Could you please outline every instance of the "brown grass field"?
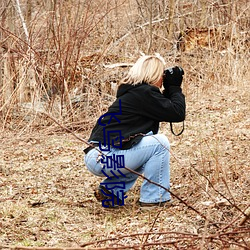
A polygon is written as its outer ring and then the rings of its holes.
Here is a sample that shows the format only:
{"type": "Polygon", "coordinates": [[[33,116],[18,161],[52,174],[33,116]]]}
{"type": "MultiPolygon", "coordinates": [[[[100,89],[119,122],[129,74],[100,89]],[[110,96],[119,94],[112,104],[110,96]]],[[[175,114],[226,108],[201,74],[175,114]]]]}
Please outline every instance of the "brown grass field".
{"type": "MultiPolygon", "coordinates": [[[[72,0],[57,2],[45,0],[40,2],[32,1],[1,1],[0,50],[0,225],[0,249],[38,250],[90,249],[250,249],[250,157],[249,153],[250,145],[250,73],[249,69],[250,59],[249,28],[250,4],[246,1],[178,1],[128,0],[78,1],[72,0]],[[183,90],[186,96],[187,110],[184,133],[178,137],[171,134],[168,122],[161,124],[160,133],[167,135],[171,144],[171,190],[174,195],[172,206],[143,212],[137,204],[142,177],[128,194],[125,205],[117,209],[105,209],[95,199],[93,191],[102,179],[89,173],[83,162],[85,143],[96,120],[115,99],[115,92],[119,80],[142,52],[147,53],[160,53],[167,61],[166,67],[179,64],[185,71],[183,90]],[[115,67],[122,63],[128,66],[115,67]],[[65,131],[65,127],[74,133],[65,131]],[[83,139],[77,139],[74,134],[83,139]]],[[[174,124],[175,131],[181,130],[181,124],[174,124]]]]}

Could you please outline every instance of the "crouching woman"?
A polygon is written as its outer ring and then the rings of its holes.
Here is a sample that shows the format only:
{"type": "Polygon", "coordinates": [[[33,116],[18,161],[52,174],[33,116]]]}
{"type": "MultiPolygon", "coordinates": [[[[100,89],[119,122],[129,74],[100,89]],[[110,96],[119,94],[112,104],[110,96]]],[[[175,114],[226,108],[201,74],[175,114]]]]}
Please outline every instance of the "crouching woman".
{"type": "Polygon", "coordinates": [[[146,55],[139,58],[134,65],[129,71],[119,86],[114,103],[109,107],[108,111],[99,118],[94,127],[88,141],[92,145],[85,149],[85,163],[89,171],[95,175],[104,177],[104,179],[94,192],[97,199],[105,207],[113,208],[119,206],[124,205],[124,199],[127,198],[127,193],[132,187],[139,176],[128,169],[130,169],[146,177],[141,186],[139,204],[143,208],[151,208],[168,204],[171,198],[168,191],[170,187],[170,163],[169,142],[166,136],[158,133],[160,122],[182,122],[185,118],[185,97],[182,92],[181,85],[184,72],[180,66],[165,70],[164,67],[164,59],[156,55],[146,55]],[[150,183],[148,180],[157,183],[161,185],[162,187],[150,183]]]}

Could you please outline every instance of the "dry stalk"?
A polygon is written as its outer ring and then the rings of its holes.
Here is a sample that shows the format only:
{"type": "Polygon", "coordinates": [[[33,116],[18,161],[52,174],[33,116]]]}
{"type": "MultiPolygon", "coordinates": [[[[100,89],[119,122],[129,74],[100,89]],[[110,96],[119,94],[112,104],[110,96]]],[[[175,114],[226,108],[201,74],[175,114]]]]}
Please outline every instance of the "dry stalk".
{"type": "Polygon", "coordinates": [[[248,207],[244,212],[245,216],[241,219],[239,224],[240,226],[244,225],[246,221],[250,218],[250,207],[248,207]]]}
{"type": "MultiPolygon", "coordinates": [[[[160,214],[162,211],[163,210],[159,210],[159,211],[155,217],[154,221],[153,222],[149,231],[149,233],[152,231],[156,223],[157,219],[158,219],[160,214]]],[[[145,239],[143,243],[142,244],[142,250],[143,250],[146,243],[148,239],[149,235],[150,234],[147,234],[145,239]]]]}

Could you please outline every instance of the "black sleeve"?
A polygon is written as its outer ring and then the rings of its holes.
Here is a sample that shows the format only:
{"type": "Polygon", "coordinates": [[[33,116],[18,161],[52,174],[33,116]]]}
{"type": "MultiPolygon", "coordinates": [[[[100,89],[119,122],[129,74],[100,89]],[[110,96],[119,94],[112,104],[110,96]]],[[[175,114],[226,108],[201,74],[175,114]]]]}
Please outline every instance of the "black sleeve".
{"type": "Polygon", "coordinates": [[[163,94],[156,88],[155,87],[147,89],[145,92],[144,98],[145,98],[143,106],[144,106],[144,114],[152,119],[159,121],[174,122],[180,122],[184,120],[185,120],[185,112],[186,110],[185,97],[182,92],[181,88],[177,86],[171,86],[171,89],[167,91],[169,92],[167,93],[163,92],[163,94]]]}

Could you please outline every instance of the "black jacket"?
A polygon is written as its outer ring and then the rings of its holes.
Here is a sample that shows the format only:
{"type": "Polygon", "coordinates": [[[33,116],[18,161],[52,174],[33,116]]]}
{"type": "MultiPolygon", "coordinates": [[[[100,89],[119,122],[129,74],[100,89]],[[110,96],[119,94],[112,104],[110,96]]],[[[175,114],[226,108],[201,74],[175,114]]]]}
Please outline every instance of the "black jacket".
{"type": "Polygon", "coordinates": [[[159,122],[163,121],[170,122],[182,122],[185,118],[185,98],[180,87],[174,86],[170,86],[168,90],[161,93],[157,87],[143,83],[138,85],[122,84],[118,89],[116,99],[105,114],[99,118],[95,126],[92,131],[89,141],[97,141],[103,144],[112,144],[112,139],[117,148],[120,143],[120,139],[118,139],[119,130],[123,138],[122,139],[122,149],[127,149],[139,142],[143,135],[151,131],[155,134],[158,132],[159,126],[159,122]],[[108,143],[108,138],[110,138],[110,143],[108,143]],[[111,113],[116,115],[112,117],[111,113]],[[111,134],[108,136],[108,131],[111,134]]]}

